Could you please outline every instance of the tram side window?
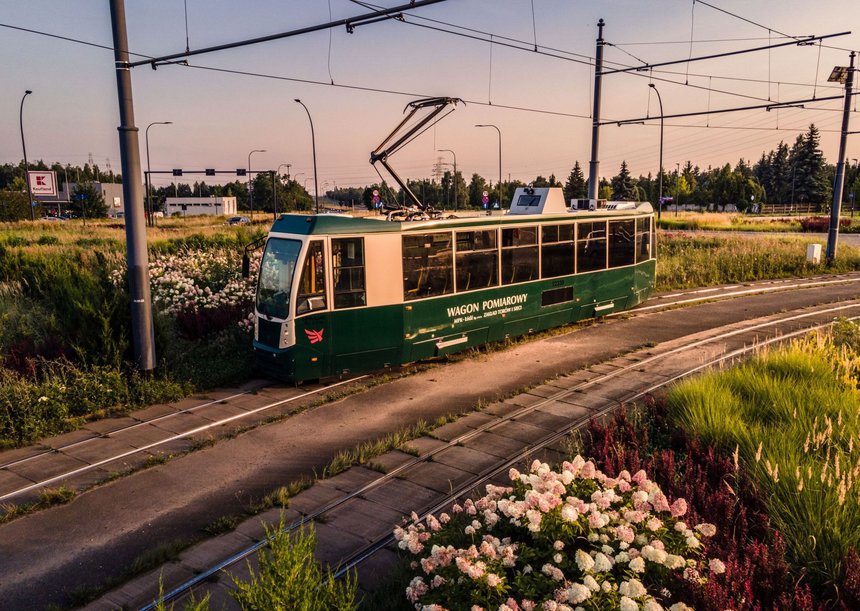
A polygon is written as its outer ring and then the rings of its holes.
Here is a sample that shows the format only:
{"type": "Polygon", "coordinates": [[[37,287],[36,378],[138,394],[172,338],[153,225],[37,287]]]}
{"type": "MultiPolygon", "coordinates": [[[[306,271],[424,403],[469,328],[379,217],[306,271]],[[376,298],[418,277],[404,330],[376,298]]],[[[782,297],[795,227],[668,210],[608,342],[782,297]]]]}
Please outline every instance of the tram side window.
{"type": "Polygon", "coordinates": [[[652,244],[651,217],[647,218],[640,218],[636,220],[636,262],[646,261],[650,259],[652,254],[652,244]]]}
{"type": "Polygon", "coordinates": [[[585,222],[577,224],[577,273],[606,269],[606,221],[600,221],[596,222],[585,222]]]}
{"type": "Polygon", "coordinates": [[[311,241],[303,264],[296,311],[297,315],[324,309],[326,309],[324,246],[322,241],[311,241]]]}
{"type": "Polygon", "coordinates": [[[404,300],[411,300],[453,293],[453,254],[451,233],[445,232],[414,235],[403,235],[402,246],[404,281],[404,300]]]}
{"type": "Polygon", "coordinates": [[[630,220],[609,221],[609,267],[616,267],[634,264],[635,254],[635,219],[629,219],[630,220]]]}
{"type": "Polygon", "coordinates": [[[366,305],[364,238],[355,238],[332,239],[332,262],[334,291],[333,296],[334,309],[357,307],[366,305]]]}
{"type": "Polygon", "coordinates": [[[463,231],[456,232],[456,291],[461,292],[482,289],[499,285],[498,266],[497,230],[487,230],[463,231]]]}
{"type": "Polygon", "coordinates": [[[535,280],[539,277],[538,262],[537,227],[502,228],[502,243],[501,256],[502,284],[505,285],[535,280]]]}
{"type": "Polygon", "coordinates": [[[547,225],[542,228],[541,237],[541,260],[542,278],[549,278],[574,274],[575,269],[574,260],[575,253],[574,248],[574,224],[564,224],[562,225],[547,225]]]}

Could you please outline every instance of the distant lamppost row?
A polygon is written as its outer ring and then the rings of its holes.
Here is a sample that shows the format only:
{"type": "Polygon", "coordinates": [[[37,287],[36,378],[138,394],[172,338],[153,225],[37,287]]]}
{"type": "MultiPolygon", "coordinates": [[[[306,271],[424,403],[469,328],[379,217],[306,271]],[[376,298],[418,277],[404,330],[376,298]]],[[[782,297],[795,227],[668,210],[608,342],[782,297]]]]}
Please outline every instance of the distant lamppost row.
{"type": "Polygon", "coordinates": [[[30,207],[31,215],[31,220],[35,220],[35,209],[33,205],[33,198],[29,176],[29,172],[23,126],[23,109],[24,101],[28,95],[32,94],[32,90],[26,90],[24,95],[21,100],[19,115],[20,128],[24,160],[24,170],[28,196],[28,206],[30,207]]]}
{"type": "Polygon", "coordinates": [[[319,214],[319,194],[317,172],[317,167],[315,147],[315,139],[313,123],[310,113],[306,105],[299,99],[294,99],[294,101],[302,106],[306,112],[310,123],[312,140],[312,148],[314,172],[315,200],[315,212],[319,214]]]}
{"type": "Polygon", "coordinates": [[[146,157],[147,159],[146,187],[147,218],[149,226],[154,226],[154,215],[151,203],[151,179],[150,156],[148,138],[148,130],[154,125],[168,125],[172,124],[172,121],[164,121],[160,122],[153,122],[148,125],[145,131],[146,157]]]}
{"type": "Polygon", "coordinates": [[[657,218],[660,219],[661,215],[663,201],[662,200],[663,159],[663,143],[664,125],[662,99],[659,91],[653,83],[649,83],[649,87],[653,88],[657,94],[660,110],[660,140],[659,155],[658,206],[658,211],[657,218]]]}
{"type": "Polygon", "coordinates": [[[248,158],[248,190],[249,194],[250,206],[251,221],[253,222],[254,205],[252,183],[251,156],[253,153],[262,152],[267,152],[266,150],[260,149],[250,151],[248,158]]]}
{"type": "Polygon", "coordinates": [[[499,144],[499,179],[498,183],[499,199],[498,203],[501,208],[502,204],[502,141],[501,132],[499,128],[495,125],[491,124],[479,124],[474,127],[490,127],[494,128],[498,132],[499,144]]]}
{"type": "Polygon", "coordinates": [[[457,179],[457,166],[456,155],[454,151],[450,149],[438,149],[437,152],[448,152],[452,153],[453,158],[454,162],[454,177],[453,175],[454,189],[455,203],[454,210],[456,211],[458,208],[458,202],[457,179]]]}

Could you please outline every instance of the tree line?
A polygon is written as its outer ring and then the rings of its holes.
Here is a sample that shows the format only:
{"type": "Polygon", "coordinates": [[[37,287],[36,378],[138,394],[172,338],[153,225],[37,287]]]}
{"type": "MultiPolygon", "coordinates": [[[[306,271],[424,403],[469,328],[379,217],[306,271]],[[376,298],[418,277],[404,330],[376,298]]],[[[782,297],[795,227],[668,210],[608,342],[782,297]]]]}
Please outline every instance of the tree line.
{"type": "MultiPolygon", "coordinates": [[[[730,204],[743,211],[753,203],[812,204],[825,212],[832,202],[835,166],[827,163],[821,150],[819,131],[813,123],[805,133],[798,135],[791,146],[782,141],[752,165],[742,158],[734,165],[703,169],[688,160],[671,171],[662,170],[662,196],[673,198],[674,204],[721,208],[730,204]]],[[[577,160],[563,184],[555,175],[537,176],[531,181],[509,180],[499,183],[473,172],[468,183],[461,172],[447,171],[438,179],[407,180],[407,185],[420,201],[435,208],[450,210],[483,208],[486,197],[489,207],[508,207],[516,187],[562,187],[566,201],[587,197],[587,180],[577,160]]],[[[289,176],[268,172],[255,175],[249,191],[247,180],[237,180],[221,185],[209,185],[202,181],[190,183],[177,182],[151,189],[154,209],[161,209],[167,197],[236,196],[239,210],[250,211],[281,212],[313,210],[315,201],[303,184],[289,176]]],[[[30,170],[55,170],[61,189],[67,179],[78,184],[69,207],[72,213],[103,217],[108,211],[92,184],[97,181],[122,182],[121,175],[102,172],[97,165],[81,167],[39,161],[30,164],[30,170]]],[[[623,160],[617,174],[599,181],[598,198],[625,201],[648,201],[657,206],[660,195],[660,175],[633,176],[623,160]]],[[[0,165],[0,220],[29,218],[23,162],[0,165]]],[[[373,209],[375,191],[382,202],[409,203],[404,190],[382,181],[368,186],[328,189],[321,196],[326,202],[373,209]]],[[[856,162],[847,166],[843,202],[860,198],[860,169],[856,162]]]]}

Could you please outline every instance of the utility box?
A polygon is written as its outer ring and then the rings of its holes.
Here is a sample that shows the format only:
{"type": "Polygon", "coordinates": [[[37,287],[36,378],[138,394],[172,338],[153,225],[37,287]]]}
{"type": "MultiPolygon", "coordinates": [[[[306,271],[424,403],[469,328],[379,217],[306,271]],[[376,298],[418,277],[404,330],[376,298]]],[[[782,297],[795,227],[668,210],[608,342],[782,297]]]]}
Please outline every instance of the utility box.
{"type": "Polygon", "coordinates": [[[807,262],[816,265],[820,264],[821,260],[821,252],[822,248],[820,244],[814,243],[816,244],[809,244],[807,248],[807,254],[806,258],[807,262]]]}

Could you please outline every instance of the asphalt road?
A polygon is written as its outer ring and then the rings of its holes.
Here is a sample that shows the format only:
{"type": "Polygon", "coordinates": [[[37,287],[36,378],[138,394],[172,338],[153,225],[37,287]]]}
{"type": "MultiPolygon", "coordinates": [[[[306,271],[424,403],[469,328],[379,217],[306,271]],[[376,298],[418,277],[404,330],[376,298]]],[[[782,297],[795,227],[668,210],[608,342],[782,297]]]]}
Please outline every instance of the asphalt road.
{"type": "Polygon", "coordinates": [[[855,283],[786,293],[752,296],[628,318],[611,318],[567,333],[465,361],[441,365],[286,420],[254,429],[240,436],[84,493],[68,504],[45,510],[0,526],[0,597],[4,609],[41,609],[51,604],[68,605],[75,588],[96,587],[121,574],[139,555],[166,542],[200,537],[202,528],[221,516],[242,513],[250,500],[257,499],[280,486],[319,471],[336,452],[412,424],[420,419],[431,421],[444,414],[469,410],[480,401],[486,402],[538,383],[552,376],[586,367],[652,342],[659,343],[715,327],[780,311],[858,297],[855,283]]]}

